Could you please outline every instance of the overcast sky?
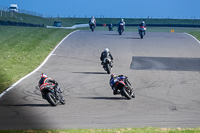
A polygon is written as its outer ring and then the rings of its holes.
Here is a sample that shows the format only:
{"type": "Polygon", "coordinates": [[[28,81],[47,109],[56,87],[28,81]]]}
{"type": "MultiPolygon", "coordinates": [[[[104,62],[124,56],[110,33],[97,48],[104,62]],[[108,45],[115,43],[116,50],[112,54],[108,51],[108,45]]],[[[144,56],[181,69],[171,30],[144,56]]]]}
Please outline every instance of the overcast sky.
{"type": "Polygon", "coordinates": [[[98,17],[102,16],[107,17],[119,17],[128,18],[132,17],[143,18],[149,17],[158,18],[185,18],[189,19],[193,18],[200,19],[200,0],[0,0],[0,6],[8,6],[13,3],[18,4],[19,9],[23,9],[25,10],[32,11],[46,15],[65,17],[72,16],[76,15],[76,17],[83,17],[88,16],[86,17],[94,16],[98,17]]]}

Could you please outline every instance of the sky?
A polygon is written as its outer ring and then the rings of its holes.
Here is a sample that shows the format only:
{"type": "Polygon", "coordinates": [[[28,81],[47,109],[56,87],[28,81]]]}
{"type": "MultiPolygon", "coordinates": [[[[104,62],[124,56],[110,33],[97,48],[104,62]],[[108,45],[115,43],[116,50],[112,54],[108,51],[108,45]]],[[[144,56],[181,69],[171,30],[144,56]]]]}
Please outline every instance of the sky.
{"type": "Polygon", "coordinates": [[[89,17],[93,16],[98,17],[133,18],[169,18],[192,19],[200,19],[200,10],[199,6],[200,4],[200,0],[136,0],[81,0],[0,0],[0,6],[7,7],[11,4],[18,4],[18,8],[21,9],[38,13],[48,16],[58,17],[89,17]]]}

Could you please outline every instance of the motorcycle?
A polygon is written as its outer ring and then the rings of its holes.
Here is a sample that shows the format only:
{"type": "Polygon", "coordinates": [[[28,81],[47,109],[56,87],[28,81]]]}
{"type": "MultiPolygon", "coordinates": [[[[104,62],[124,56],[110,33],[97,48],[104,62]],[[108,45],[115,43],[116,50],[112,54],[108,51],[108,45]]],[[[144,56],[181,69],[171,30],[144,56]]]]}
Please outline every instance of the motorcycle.
{"type": "Polygon", "coordinates": [[[119,75],[119,76],[111,78],[110,81],[110,86],[113,88],[115,88],[115,92],[116,90],[117,94],[121,94],[121,96],[125,96],[126,98],[130,100],[131,98],[135,98],[135,94],[133,92],[133,87],[132,89],[131,84],[128,80],[128,77],[121,75],[119,75]]]}
{"type": "Polygon", "coordinates": [[[48,84],[40,87],[43,99],[45,99],[53,106],[57,106],[59,103],[64,104],[65,104],[65,100],[61,94],[60,87],[59,89],[58,85],[51,84],[53,85],[48,84]]]}
{"type": "Polygon", "coordinates": [[[109,31],[113,31],[113,25],[109,25],[108,29],[109,27],[109,31]]]}
{"type": "Polygon", "coordinates": [[[119,35],[122,35],[122,33],[124,30],[124,24],[122,23],[121,22],[118,28],[119,35]]]}
{"type": "Polygon", "coordinates": [[[142,40],[145,34],[146,29],[145,26],[141,26],[140,28],[139,26],[139,30],[138,28],[140,37],[142,40]]]}
{"type": "Polygon", "coordinates": [[[112,61],[109,57],[105,57],[107,58],[104,58],[103,63],[104,64],[102,64],[105,71],[107,71],[107,74],[110,74],[112,67],[112,61]]]}

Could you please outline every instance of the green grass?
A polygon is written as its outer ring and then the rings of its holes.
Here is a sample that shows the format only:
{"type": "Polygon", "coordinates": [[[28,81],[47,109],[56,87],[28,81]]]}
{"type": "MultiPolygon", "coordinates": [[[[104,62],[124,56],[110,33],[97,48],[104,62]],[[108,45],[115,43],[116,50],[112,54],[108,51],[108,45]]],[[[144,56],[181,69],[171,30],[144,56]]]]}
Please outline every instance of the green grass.
{"type": "Polygon", "coordinates": [[[57,130],[14,130],[0,131],[0,133],[200,133],[200,128],[184,128],[186,129],[178,128],[157,128],[150,127],[146,128],[128,128],[110,129],[75,129],[57,130]]]}
{"type": "Polygon", "coordinates": [[[25,27],[14,27],[0,26],[0,54],[1,52],[0,61],[0,92],[1,92],[21,78],[32,71],[38,66],[40,65],[40,64],[50,52],[66,35],[72,31],[73,30],[59,29],[35,28],[25,27]]]}
{"type": "Polygon", "coordinates": [[[200,42],[200,31],[190,31],[192,32],[187,32],[192,35],[198,39],[200,42]]]}

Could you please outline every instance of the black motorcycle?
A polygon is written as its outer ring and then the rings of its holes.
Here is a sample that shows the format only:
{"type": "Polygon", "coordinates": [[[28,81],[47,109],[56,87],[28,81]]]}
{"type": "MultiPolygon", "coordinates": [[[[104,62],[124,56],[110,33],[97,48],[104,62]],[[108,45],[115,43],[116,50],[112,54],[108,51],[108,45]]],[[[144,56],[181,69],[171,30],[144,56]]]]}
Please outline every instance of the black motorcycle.
{"type": "Polygon", "coordinates": [[[140,37],[142,40],[143,38],[144,37],[146,28],[144,26],[140,26],[142,27],[139,27],[138,31],[139,29],[139,33],[140,37]]]}
{"type": "Polygon", "coordinates": [[[103,63],[104,64],[102,64],[105,71],[107,71],[107,74],[110,74],[112,67],[112,61],[109,57],[105,57],[107,58],[104,58],[103,63]]]}
{"type": "Polygon", "coordinates": [[[57,106],[59,103],[64,104],[65,104],[65,100],[61,94],[62,93],[59,87],[57,86],[59,85],[46,85],[46,87],[45,85],[41,91],[42,95],[42,97],[48,101],[52,106],[57,106]]]}
{"type": "Polygon", "coordinates": [[[124,24],[122,23],[121,22],[118,28],[119,35],[122,35],[122,33],[124,30],[124,24]]]}
{"type": "Polygon", "coordinates": [[[109,31],[113,31],[114,28],[112,24],[111,23],[108,27],[109,31]]]}

